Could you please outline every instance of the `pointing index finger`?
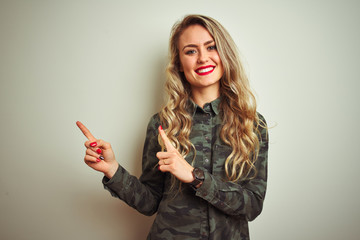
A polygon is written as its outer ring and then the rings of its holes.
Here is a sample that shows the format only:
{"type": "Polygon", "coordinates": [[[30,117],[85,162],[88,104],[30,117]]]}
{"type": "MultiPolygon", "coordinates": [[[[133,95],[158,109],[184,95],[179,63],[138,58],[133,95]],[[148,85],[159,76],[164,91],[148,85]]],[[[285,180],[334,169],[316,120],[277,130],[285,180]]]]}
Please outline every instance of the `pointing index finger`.
{"type": "Polygon", "coordinates": [[[161,126],[159,126],[159,132],[164,144],[165,144],[165,147],[168,152],[174,150],[175,150],[175,148],[171,143],[161,126]]]}
{"type": "Polygon", "coordinates": [[[88,140],[92,141],[96,141],[96,139],[86,127],[79,121],[77,121],[76,124],[82,132],[86,137],[88,140]]]}

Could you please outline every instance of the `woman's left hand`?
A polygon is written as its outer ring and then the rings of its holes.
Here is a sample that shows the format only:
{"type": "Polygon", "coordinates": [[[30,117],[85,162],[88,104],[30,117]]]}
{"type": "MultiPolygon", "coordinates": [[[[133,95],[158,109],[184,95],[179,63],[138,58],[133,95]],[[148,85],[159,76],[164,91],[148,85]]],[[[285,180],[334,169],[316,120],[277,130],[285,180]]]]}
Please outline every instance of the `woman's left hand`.
{"type": "Polygon", "coordinates": [[[184,159],[178,151],[171,143],[161,126],[158,129],[163,142],[165,144],[166,152],[158,152],[156,155],[159,160],[159,170],[163,172],[169,172],[182,182],[189,183],[193,181],[194,179],[192,172],[194,168],[184,159]]]}

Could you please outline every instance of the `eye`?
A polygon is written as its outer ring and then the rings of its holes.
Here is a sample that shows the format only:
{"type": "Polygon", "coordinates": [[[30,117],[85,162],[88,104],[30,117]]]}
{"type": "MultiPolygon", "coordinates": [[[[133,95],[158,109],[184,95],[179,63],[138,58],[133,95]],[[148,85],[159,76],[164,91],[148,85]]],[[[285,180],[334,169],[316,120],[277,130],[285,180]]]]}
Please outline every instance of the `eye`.
{"type": "Polygon", "coordinates": [[[189,50],[184,53],[187,55],[191,55],[196,53],[196,50],[189,50]]]}
{"type": "Polygon", "coordinates": [[[209,50],[216,50],[216,48],[217,50],[216,45],[211,45],[213,46],[209,46],[208,49],[209,50]]]}

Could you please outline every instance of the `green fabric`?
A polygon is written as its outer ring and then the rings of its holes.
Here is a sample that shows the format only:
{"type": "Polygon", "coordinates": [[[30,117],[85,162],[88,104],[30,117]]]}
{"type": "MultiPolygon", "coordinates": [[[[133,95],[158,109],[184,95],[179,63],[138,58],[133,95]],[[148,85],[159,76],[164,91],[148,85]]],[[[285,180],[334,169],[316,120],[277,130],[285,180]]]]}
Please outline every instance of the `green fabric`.
{"type": "MultiPolygon", "coordinates": [[[[154,115],[149,122],[143,152],[143,173],[139,179],[131,175],[121,166],[111,180],[104,177],[103,182],[104,186],[112,195],[121,199],[129,205],[145,215],[157,214],[147,239],[165,240],[174,239],[209,239],[213,240],[238,239],[249,239],[248,222],[256,218],[262,210],[266,190],[268,138],[266,129],[260,128],[261,139],[259,156],[255,164],[258,172],[254,179],[234,183],[226,181],[224,166],[225,159],[231,152],[231,148],[223,143],[219,136],[221,124],[219,104],[221,100],[219,98],[201,108],[192,102],[190,110],[193,114],[193,125],[190,138],[196,149],[196,157],[192,166],[202,168],[205,173],[205,180],[201,187],[195,191],[188,185],[182,184],[180,193],[169,192],[171,177],[169,173],[162,173],[157,168],[158,160],[155,155],[161,149],[158,143],[158,133],[159,119],[158,115],[154,115]]],[[[185,159],[191,164],[194,156],[192,151],[185,159]]],[[[259,114],[260,119],[265,122],[264,118],[259,114]]]]}

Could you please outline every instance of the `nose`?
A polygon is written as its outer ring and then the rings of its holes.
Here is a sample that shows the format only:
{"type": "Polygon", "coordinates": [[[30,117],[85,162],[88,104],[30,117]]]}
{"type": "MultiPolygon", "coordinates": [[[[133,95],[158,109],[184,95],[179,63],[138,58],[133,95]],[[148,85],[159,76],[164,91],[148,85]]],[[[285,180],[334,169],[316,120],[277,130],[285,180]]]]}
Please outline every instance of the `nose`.
{"type": "Polygon", "coordinates": [[[205,52],[207,51],[202,49],[200,50],[199,51],[198,58],[197,62],[200,64],[205,63],[208,61],[209,57],[207,52],[205,52]]]}

